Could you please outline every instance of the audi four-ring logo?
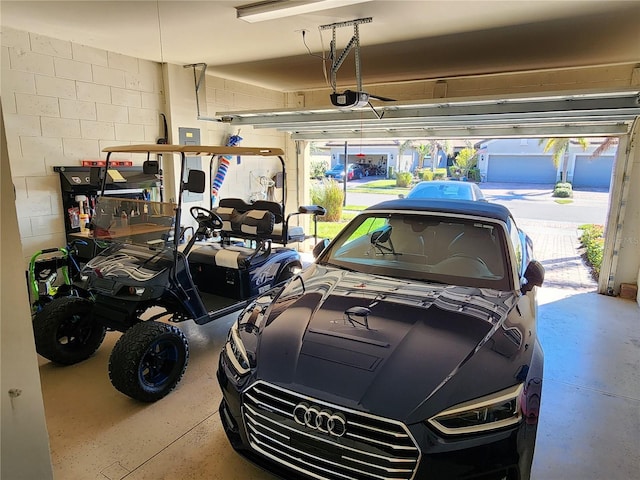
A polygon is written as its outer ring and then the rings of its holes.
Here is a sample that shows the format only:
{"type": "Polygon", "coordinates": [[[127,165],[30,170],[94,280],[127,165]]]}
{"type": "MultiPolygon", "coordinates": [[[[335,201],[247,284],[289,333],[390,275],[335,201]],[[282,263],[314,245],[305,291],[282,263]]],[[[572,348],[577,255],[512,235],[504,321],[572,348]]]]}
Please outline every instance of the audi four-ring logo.
{"type": "Polygon", "coordinates": [[[346,432],[346,420],[341,414],[335,414],[328,410],[315,406],[311,406],[305,403],[300,403],[295,407],[293,412],[294,420],[299,424],[318,431],[337,437],[343,436],[346,432]]]}

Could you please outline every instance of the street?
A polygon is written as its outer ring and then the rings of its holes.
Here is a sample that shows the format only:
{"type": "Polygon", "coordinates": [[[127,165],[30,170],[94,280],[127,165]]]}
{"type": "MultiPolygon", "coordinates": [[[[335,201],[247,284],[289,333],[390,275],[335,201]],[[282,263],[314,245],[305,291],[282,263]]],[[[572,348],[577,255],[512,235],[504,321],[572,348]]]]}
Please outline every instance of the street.
{"type": "MultiPolygon", "coordinates": [[[[553,185],[480,183],[481,189],[488,200],[506,206],[511,212],[516,220],[543,220],[549,222],[556,222],[569,223],[578,225],[588,223],[605,224],[608,210],[609,192],[605,191],[574,191],[574,196],[571,203],[563,204],[557,203],[551,195],[553,185]]],[[[373,205],[380,202],[397,198],[393,195],[349,192],[349,187],[362,187],[366,180],[349,182],[347,192],[346,205],[373,205]]]]}

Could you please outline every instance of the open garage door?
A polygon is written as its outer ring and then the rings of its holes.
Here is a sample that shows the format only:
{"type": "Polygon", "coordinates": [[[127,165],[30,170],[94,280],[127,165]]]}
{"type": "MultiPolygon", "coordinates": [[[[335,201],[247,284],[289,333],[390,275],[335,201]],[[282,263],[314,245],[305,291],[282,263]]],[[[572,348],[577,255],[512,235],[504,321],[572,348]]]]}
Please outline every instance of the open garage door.
{"type": "Polygon", "coordinates": [[[417,102],[387,102],[373,110],[368,106],[344,109],[329,106],[320,108],[297,108],[274,110],[216,112],[218,120],[238,128],[249,125],[256,129],[273,129],[290,133],[292,140],[326,141],[330,140],[402,138],[416,139],[493,138],[618,136],[627,134],[634,119],[640,115],[639,90],[631,90],[623,92],[589,93],[520,97],[515,95],[510,98],[484,96],[473,100],[433,99],[417,102]]]}
{"type": "Polygon", "coordinates": [[[573,179],[572,183],[574,188],[609,188],[610,184],[614,161],[614,156],[605,156],[593,158],[586,155],[576,155],[573,179]]]}
{"type": "MultiPolygon", "coordinates": [[[[372,111],[369,106],[345,109],[331,107],[249,111],[217,112],[217,120],[241,129],[244,125],[259,129],[264,128],[287,132],[294,141],[319,141],[356,139],[483,139],[504,138],[601,137],[618,136],[620,143],[616,164],[620,164],[620,172],[612,183],[612,198],[607,230],[611,232],[606,239],[599,292],[611,292],[618,283],[617,274],[620,265],[637,265],[635,256],[633,262],[618,261],[621,252],[625,254],[623,238],[637,238],[636,223],[631,228],[632,234],[625,234],[620,221],[625,215],[630,182],[623,179],[629,178],[634,160],[629,152],[635,152],[638,147],[625,151],[622,147],[629,144],[632,128],[637,133],[640,127],[634,123],[640,116],[640,90],[632,87],[625,91],[526,96],[516,95],[497,97],[486,96],[473,99],[453,99],[439,98],[416,102],[388,102],[372,111]]],[[[547,177],[540,168],[541,179],[548,183],[547,177]]],[[[579,164],[578,169],[578,182],[582,181],[579,164]]],[[[630,278],[629,272],[625,271],[622,277],[630,278]]]]}
{"type": "Polygon", "coordinates": [[[511,155],[494,155],[488,155],[488,162],[487,181],[491,182],[510,183],[523,183],[554,184],[556,181],[556,174],[557,170],[554,164],[551,156],[544,155],[536,156],[524,156],[520,157],[511,155]]]}

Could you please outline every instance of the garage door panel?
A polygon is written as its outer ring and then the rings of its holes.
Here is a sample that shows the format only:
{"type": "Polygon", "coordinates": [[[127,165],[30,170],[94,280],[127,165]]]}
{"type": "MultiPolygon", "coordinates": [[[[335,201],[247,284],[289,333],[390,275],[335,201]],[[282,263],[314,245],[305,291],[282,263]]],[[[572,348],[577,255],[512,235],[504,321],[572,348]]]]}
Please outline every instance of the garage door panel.
{"type": "Polygon", "coordinates": [[[529,183],[552,184],[556,182],[557,174],[557,170],[553,163],[552,157],[543,155],[518,156],[508,155],[489,155],[488,164],[487,180],[491,182],[514,183],[529,183]]]}
{"type": "Polygon", "coordinates": [[[610,184],[614,161],[614,156],[603,156],[593,158],[587,155],[578,155],[576,158],[572,183],[574,188],[609,188],[610,184]]]}

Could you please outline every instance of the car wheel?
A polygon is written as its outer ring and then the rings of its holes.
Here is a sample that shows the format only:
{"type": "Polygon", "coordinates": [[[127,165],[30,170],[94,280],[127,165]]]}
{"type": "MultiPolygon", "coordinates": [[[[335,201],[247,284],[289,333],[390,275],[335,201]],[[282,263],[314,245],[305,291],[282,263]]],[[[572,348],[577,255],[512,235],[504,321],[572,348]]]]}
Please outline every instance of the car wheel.
{"type": "Polygon", "coordinates": [[[36,350],[40,355],[53,362],[64,365],[70,365],[81,362],[94,354],[103,341],[106,334],[106,328],[93,320],[91,313],[94,303],[88,299],[76,297],[60,297],[53,300],[45,305],[34,315],[33,326],[36,350]]]}
{"type": "Polygon", "coordinates": [[[189,356],[188,341],[179,328],[159,322],[151,321],[145,321],[135,325],[125,332],[115,345],[109,361],[109,375],[111,382],[116,389],[134,399],[145,402],[154,402],[164,397],[174,389],[182,377],[187,367],[189,356]]]}

